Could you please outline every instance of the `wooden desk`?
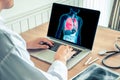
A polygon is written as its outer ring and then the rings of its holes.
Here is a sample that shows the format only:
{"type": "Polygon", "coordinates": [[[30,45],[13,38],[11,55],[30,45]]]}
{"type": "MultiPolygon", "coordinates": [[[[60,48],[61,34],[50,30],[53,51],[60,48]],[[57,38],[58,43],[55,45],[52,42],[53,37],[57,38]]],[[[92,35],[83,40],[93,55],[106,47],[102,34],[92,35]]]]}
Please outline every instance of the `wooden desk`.
{"type": "MultiPolygon", "coordinates": [[[[101,61],[103,58],[103,56],[99,56],[97,53],[102,50],[106,49],[107,50],[115,50],[113,44],[114,46],[114,43],[117,37],[120,37],[120,32],[108,29],[109,28],[98,27],[94,43],[93,49],[91,53],[74,67],[70,70],[69,69],[68,76],[69,79],[81,71],[87,67],[88,66],[84,66],[84,64],[89,57],[92,56],[94,58],[98,57],[101,59],[96,62],[97,63],[101,65],[101,61]]],[[[21,34],[23,38],[27,41],[40,37],[46,37],[48,27],[48,23],[41,25],[35,28],[25,32],[21,34]]],[[[35,58],[31,57],[31,60],[35,63],[36,67],[37,67],[45,71],[47,71],[50,65],[51,64],[46,63],[35,58]]],[[[120,55],[118,55],[116,56],[111,58],[108,62],[109,64],[114,65],[120,65],[120,60],[119,62],[120,55]]],[[[115,71],[120,73],[120,69],[119,69],[115,70],[115,71]]]]}

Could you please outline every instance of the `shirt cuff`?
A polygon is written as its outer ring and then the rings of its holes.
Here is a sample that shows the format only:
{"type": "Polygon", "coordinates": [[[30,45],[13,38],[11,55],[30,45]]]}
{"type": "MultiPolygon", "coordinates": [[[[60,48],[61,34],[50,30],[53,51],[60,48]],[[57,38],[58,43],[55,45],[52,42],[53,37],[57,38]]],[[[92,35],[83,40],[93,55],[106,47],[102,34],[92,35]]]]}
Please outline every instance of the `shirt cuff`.
{"type": "Polygon", "coordinates": [[[67,80],[68,75],[67,77],[67,75],[68,71],[66,65],[61,62],[62,61],[57,60],[53,62],[53,63],[50,67],[48,71],[48,73],[53,74],[51,75],[56,76],[61,80],[67,80]]]}

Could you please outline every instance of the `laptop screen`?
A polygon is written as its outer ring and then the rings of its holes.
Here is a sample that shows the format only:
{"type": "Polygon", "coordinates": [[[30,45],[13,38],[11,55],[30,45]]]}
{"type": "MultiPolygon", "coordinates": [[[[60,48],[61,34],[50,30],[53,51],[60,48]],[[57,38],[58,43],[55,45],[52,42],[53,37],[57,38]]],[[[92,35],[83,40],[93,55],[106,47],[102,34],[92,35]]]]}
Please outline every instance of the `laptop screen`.
{"type": "Polygon", "coordinates": [[[69,42],[78,46],[80,46],[90,49],[92,49],[93,44],[95,35],[98,22],[100,13],[99,11],[87,9],[71,6],[61,4],[53,3],[52,11],[50,20],[48,32],[47,36],[50,37],[65,41],[69,42]]]}

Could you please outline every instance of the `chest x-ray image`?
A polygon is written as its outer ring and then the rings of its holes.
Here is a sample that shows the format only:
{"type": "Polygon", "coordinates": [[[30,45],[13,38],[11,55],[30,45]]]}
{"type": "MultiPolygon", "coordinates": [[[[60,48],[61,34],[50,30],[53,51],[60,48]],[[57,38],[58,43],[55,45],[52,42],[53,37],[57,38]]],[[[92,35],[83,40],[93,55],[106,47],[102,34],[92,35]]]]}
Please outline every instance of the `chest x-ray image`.
{"type": "Polygon", "coordinates": [[[81,40],[81,30],[83,23],[83,21],[81,17],[77,15],[79,14],[77,13],[80,13],[80,10],[73,9],[71,8],[69,13],[64,14],[60,16],[58,28],[56,34],[56,38],[62,38],[63,40],[78,44],[80,44],[81,40]]]}
{"type": "Polygon", "coordinates": [[[97,64],[94,64],[90,66],[82,72],[72,79],[73,80],[119,80],[120,79],[120,75],[119,74],[105,68],[97,64]]]}

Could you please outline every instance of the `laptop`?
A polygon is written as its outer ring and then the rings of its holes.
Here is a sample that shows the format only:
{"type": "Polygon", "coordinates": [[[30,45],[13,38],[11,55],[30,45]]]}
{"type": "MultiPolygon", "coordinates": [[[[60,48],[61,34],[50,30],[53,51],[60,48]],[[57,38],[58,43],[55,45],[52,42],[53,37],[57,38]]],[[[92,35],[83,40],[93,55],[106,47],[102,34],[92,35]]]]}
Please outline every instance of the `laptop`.
{"type": "Polygon", "coordinates": [[[34,51],[30,51],[31,55],[32,56],[48,63],[53,63],[54,59],[55,52],[56,52],[60,45],[69,45],[73,47],[73,48],[76,52],[67,62],[67,68],[70,69],[73,67],[84,58],[89,54],[92,49],[95,36],[98,22],[99,20],[100,13],[99,11],[87,9],[73,6],[61,4],[55,3],[53,3],[51,15],[47,36],[48,38],[54,42],[54,46],[49,49],[45,50],[34,51]]]}

